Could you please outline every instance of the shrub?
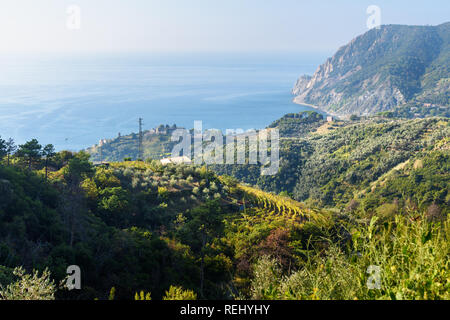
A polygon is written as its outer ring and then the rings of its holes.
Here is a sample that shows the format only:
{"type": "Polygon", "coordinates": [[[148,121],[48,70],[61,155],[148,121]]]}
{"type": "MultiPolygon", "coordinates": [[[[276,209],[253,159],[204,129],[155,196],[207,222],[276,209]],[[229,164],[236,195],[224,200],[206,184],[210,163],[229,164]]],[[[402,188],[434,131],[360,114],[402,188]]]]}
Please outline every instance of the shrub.
{"type": "Polygon", "coordinates": [[[39,272],[34,270],[32,274],[27,274],[22,267],[16,267],[13,272],[14,276],[18,277],[17,281],[9,285],[4,289],[0,286],[0,299],[9,300],[54,300],[55,298],[56,286],[50,277],[50,272],[46,269],[40,277],[39,272]]]}
{"type": "Polygon", "coordinates": [[[158,195],[163,199],[167,199],[169,195],[169,192],[167,188],[163,187],[158,187],[158,195]]]}
{"type": "Polygon", "coordinates": [[[144,291],[140,291],[140,293],[135,292],[135,296],[134,300],[139,301],[143,301],[148,300],[146,301],[152,300],[151,297],[151,292],[149,292],[145,293],[144,291]]]}
{"type": "Polygon", "coordinates": [[[251,298],[255,300],[267,300],[276,299],[280,296],[279,287],[279,280],[281,276],[281,270],[276,260],[271,258],[268,256],[264,256],[258,260],[254,267],[254,277],[251,283],[251,298]]]}
{"type": "Polygon", "coordinates": [[[171,286],[168,291],[166,291],[165,295],[162,300],[197,300],[197,294],[196,294],[191,290],[185,290],[181,287],[171,286]]]}
{"type": "Polygon", "coordinates": [[[276,261],[266,258],[260,259],[256,265],[251,291],[254,299],[371,299],[413,300],[426,299],[442,299],[446,300],[450,298],[450,266],[449,253],[450,245],[447,238],[450,231],[450,218],[438,223],[428,222],[425,215],[419,215],[419,219],[412,221],[407,217],[397,215],[393,221],[378,223],[378,218],[374,217],[367,226],[359,226],[353,229],[352,244],[347,251],[336,244],[331,244],[325,254],[320,250],[309,254],[303,267],[296,272],[283,276],[276,261]],[[380,268],[379,288],[371,289],[368,285],[370,274],[368,274],[369,266],[376,266],[380,268]]]}

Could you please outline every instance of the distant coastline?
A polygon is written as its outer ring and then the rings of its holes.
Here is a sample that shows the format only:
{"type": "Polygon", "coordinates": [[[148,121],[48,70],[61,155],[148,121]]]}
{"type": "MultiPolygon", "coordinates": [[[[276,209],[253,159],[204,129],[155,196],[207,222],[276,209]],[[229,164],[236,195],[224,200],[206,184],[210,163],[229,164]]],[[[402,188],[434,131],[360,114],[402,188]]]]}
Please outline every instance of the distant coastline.
{"type": "Polygon", "coordinates": [[[341,117],[341,116],[335,113],[323,110],[321,107],[314,105],[298,101],[297,101],[296,97],[294,98],[293,99],[293,103],[304,106],[309,107],[315,109],[321,113],[323,113],[327,115],[330,115],[338,119],[342,118],[341,117]]]}
{"type": "Polygon", "coordinates": [[[125,134],[138,131],[138,118],[144,118],[144,130],[168,123],[188,128],[197,120],[202,120],[205,128],[216,128],[224,130],[228,128],[239,128],[246,130],[265,127],[285,114],[298,112],[304,109],[293,103],[289,88],[298,73],[312,73],[325,57],[309,54],[300,55],[291,53],[272,55],[228,55],[218,53],[185,56],[181,53],[162,57],[121,54],[111,56],[107,54],[74,56],[38,57],[25,56],[7,63],[8,68],[2,69],[3,88],[9,88],[0,98],[0,124],[2,137],[15,137],[17,143],[22,144],[33,138],[53,144],[57,150],[82,150],[91,146],[101,139],[117,137],[119,132],[125,134]],[[42,91],[42,84],[51,89],[42,91]],[[19,77],[24,80],[17,84],[19,77]],[[50,92],[58,93],[50,96],[50,92]]]}

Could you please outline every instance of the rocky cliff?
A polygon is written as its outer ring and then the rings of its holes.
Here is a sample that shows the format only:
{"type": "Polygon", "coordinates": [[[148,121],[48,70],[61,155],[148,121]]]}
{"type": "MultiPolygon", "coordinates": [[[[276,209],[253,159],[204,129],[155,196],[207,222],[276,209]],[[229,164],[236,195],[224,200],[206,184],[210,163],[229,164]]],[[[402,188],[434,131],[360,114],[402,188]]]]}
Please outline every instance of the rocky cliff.
{"type": "Polygon", "coordinates": [[[449,44],[450,30],[450,22],[437,26],[409,26],[391,25],[383,26],[379,29],[373,29],[353,40],[348,44],[340,48],[333,57],[329,58],[312,76],[304,75],[299,78],[293,90],[295,97],[294,102],[315,105],[328,112],[343,116],[352,114],[363,115],[368,115],[383,111],[391,110],[398,106],[404,105],[411,101],[418,101],[425,104],[436,104],[449,107],[450,66],[450,48],[449,44]]]}

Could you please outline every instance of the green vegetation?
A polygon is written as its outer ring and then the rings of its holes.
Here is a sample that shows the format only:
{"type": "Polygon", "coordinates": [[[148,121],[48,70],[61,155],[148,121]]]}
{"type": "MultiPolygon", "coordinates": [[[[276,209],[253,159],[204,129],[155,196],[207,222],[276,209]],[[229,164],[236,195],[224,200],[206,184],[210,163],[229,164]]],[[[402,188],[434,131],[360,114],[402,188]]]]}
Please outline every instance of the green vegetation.
{"type": "Polygon", "coordinates": [[[323,125],[324,121],[324,116],[316,112],[310,111],[306,111],[304,112],[288,114],[284,116],[280,119],[273,122],[268,128],[279,128],[280,136],[287,137],[298,137],[303,136],[323,125]]]}
{"type": "Polygon", "coordinates": [[[24,269],[21,267],[14,268],[13,275],[18,279],[14,282],[8,285],[3,291],[0,286],[0,299],[7,300],[54,300],[54,296],[56,291],[56,286],[50,278],[50,274],[48,270],[45,270],[41,277],[36,270],[32,275],[26,274],[24,269]]]}
{"type": "Polygon", "coordinates": [[[188,165],[162,165],[156,160],[115,162],[94,166],[86,152],[54,152],[51,145],[42,148],[35,139],[20,146],[16,153],[0,138],[0,270],[0,299],[108,299],[163,300],[228,299],[449,299],[450,286],[449,249],[449,121],[445,118],[403,120],[380,117],[356,119],[350,122],[325,122],[320,114],[308,112],[284,117],[272,125],[282,131],[280,172],[274,176],[260,176],[259,167],[250,165],[214,166],[215,173],[204,168],[188,165]],[[82,289],[70,291],[54,283],[64,283],[69,265],[79,265],[82,271],[82,289]],[[374,275],[369,268],[379,268],[379,286],[372,288],[374,275]],[[240,179],[254,185],[241,184],[240,179]]]}
{"type": "Polygon", "coordinates": [[[253,268],[255,274],[251,287],[251,297],[255,299],[285,299],[289,300],[320,299],[368,300],[372,299],[395,300],[450,299],[449,262],[449,220],[438,223],[430,223],[421,215],[416,222],[409,217],[397,216],[388,222],[380,223],[375,216],[366,224],[351,221],[345,224],[351,233],[351,238],[344,244],[338,245],[326,239],[327,252],[311,250],[299,271],[284,272],[278,260],[267,256],[262,257],[253,268]],[[375,287],[377,279],[370,278],[371,266],[379,268],[379,285],[375,287]]]}
{"type": "Polygon", "coordinates": [[[450,198],[448,194],[449,176],[449,156],[448,147],[450,131],[448,118],[430,118],[422,120],[388,120],[380,118],[374,118],[353,122],[343,123],[323,133],[314,132],[300,138],[282,139],[280,153],[281,161],[279,173],[274,176],[260,176],[257,166],[247,165],[223,166],[214,166],[214,170],[220,174],[232,175],[238,179],[258,186],[263,190],[276,193],[287,192],[296,200],[323,207],[346,209],[351,203],[361,205],[361,209],[371,213],[381,206],[394,203],[399,210],[411,202],[415,203],[422,211],[433,205],[437,205],[447,213],[450,198]]]}
{"type": "Polygon", "coordinates": [[[182,289],[184,288],[171,286],[169,290],[166,293],[163,299],[164,300],[197,300],[197,295],[191,290],[184,290],[182,289]]]}
{"type": "Polygon", "coordinates": [[[389,118],[419,118],[434,117],[436,116],[450,118],[450,108],[447,106],[429,103],[427,104],[415,101],[411,101],[404,105],[400,106],[396,108],[391,111],[387,111],[379,113],[378,115],[389,118]]]}
{"type": "MultiPolygon", "coordinates": [[[[0,165],[0,265],[7,267],[0,270],[0,279],[5,287],[13,281],[11,268],[22,266],[27,270],[35,269],[42,271],[47,267],[57,283],[66,277],[66,268],[71,265],[79,265],[83,273],[83,290],[79,292],[57,291],[56,298],[69,298],[74,297],[87,299],[106,298],[111,288],[116,287],[115,296],[120,299],[133,297],[135,292],[150,291],[155,299],[161,299],[171,285],[198,290],[202,278],[208,286],[204,297],[225,297],[217,278],[211,279],[208,263],[201,264],[201,259],[215,260],[215,251],[204,253],[212,238],[211,230],[206,229],[207,239],[205,243],[195,231],[203,226],[198,222],[206,213],[210,213],[220,221],[220,205],[207,204],[218,194],[227,195],[214,175],[201,168],[176,166],[163,167],[157,163],[130,162],[116,163],[109,167],[93,167],[85,153],[72,154],[63,152],[56,154],[53,160],[55,166],[49,166],[48,182],[42,169],[47,159],[33,161],[30,171],[28,161],[21,161],[22,154],[15,154],[10,165],[0,165]],[[179,239],[182,234],[186,235],[182,243],[179,239]]],[[[219,263],[213,268],[220,274],[227,274],[219,263]]]]}

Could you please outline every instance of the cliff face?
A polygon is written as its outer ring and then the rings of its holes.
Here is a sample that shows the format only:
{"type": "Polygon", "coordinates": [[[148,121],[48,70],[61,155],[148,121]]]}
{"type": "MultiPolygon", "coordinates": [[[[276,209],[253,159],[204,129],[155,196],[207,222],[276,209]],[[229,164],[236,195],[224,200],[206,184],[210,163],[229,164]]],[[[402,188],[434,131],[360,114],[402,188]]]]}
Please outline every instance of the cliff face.
{"type": "Polygon", "coordinates": [[[436,103],[448,106],[448,87],[450,54],[448,37],[449,38],[450,22],[439,26],[400,26],[392,25],[370,30],[339,49],[335,55],[318,68],[313,76],[300,76],[294,88],[295,102],[316,105],[326,111],[340,115],[347,115],[351,114],[366,115],[373,114],[377,112],[389,110],[415,99],[421,99],[425,102],[436,103]]]}

